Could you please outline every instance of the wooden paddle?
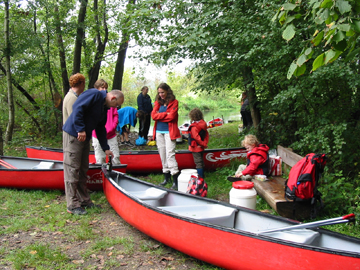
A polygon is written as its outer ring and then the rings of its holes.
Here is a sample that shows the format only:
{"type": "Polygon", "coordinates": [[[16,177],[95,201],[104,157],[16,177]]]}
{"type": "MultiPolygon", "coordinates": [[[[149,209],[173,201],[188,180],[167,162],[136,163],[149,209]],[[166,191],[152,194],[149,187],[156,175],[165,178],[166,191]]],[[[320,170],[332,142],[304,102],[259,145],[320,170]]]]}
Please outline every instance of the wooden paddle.
{"type": "Polygon", "coordinates": [[[0,160],[0,165],[8,169],[18,169],[16,167],[12,165],[1,159],[0,160]]]}
{"type": "Polygon", "coordinates": [[[333,218],[325,220],[318,221],[307,223],[296,225],[280,228],[273,229],[255,232],[258,234],[270,233],[273,232],[291,230],[295,229],[312,228],[320,226],[331,225],[332,225],[350,222],[354,222],[355,220],[355,214],[352,213],[341,217],[333,218]]]}

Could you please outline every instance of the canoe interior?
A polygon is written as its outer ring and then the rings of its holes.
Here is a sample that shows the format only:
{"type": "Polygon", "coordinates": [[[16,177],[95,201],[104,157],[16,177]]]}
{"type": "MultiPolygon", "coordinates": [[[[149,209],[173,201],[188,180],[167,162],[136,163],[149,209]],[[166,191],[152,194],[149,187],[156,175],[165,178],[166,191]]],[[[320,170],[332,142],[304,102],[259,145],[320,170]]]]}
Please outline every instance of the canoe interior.
{"type": "Polygon", "coordinates": [[[237,234],[244,234],[253,237],[300,247],[321,250],[327,252],[340,254],[345,253],[349,256],[360,258],[360,239],[318,228],[314,229],[303,229],[258,235],[257,232],[260,231],[284,227],[297,224],[297,222],[281,217],[274,216],[257,211],[221,202],[214,200],[191,195],[167,189],[129,176],[118,172],[114,172],[106,175],[107,179],[121,192],[127,196],[153,210],[159,212],[179,218],[202,224],[205,226],[210,226],[237,234]]]}
{"type": "MultiPolygon", "coordinates": [[[[1,157],[1,160],[5,161],[6,163],[10,164],[16,168],[16,170],[51,170],[49,169],[56,170],[62,170],[63,168],[63,163],[62,161],[50,160],[32,159],[28,158],[6,157],[1,157]]],[[[7,169],[4,165],[0,164],[0,168],[3,169],[7,169]]]]}

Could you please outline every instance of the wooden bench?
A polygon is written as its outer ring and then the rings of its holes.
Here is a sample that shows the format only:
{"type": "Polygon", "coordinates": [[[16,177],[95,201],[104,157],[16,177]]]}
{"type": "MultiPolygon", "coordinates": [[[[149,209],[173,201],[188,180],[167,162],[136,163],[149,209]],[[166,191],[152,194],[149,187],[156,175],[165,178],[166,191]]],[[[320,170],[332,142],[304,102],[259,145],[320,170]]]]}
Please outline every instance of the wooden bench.
{"type": "MultiPolygon", "coordinates": [[[[270,176],[268,181],[263,182],[258,180],[253,179],[254,186],[259,196],[265,199],[270,206],[281,216],[293,219],[300,220],[306,219],[310,217],[311,210],[309,204],[296,203],[296,210],[294,214],[294,203],[285,199],[285,183],[286,179],[276,176],[270,176]]],[[[297,162],[303,158],[303,157],[293,152],[291,149],[285,148],[279,145],[277,148],[277,154],[282,158],[283,168],[283,172],[285,172],[290,168],[294,166],[297,162]]]]}

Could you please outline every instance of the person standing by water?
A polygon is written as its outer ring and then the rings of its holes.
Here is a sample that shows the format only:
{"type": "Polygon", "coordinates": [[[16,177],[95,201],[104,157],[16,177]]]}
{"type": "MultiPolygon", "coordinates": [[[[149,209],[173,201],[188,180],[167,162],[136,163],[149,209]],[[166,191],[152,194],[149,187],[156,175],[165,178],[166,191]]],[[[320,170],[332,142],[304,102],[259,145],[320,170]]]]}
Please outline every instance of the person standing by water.
{"type": "MultiPolygon", "coordinates": [[[[105,126],[107,133],[107,141],[110,148],[114,155],[112,158],[112,164],[115,165],[121,164],[120,161],[120,155],[117,137],[116,129],[118,122],[118,112],[116,107],[110,107],[107,112],[107,121],[105,126]]],[[[92,136],[92,144],[94,148],[96,163],[101,164],[106,163],[106,155],[101,146],[96,133],[93,129],[92,136]]],[[[104,79],[100,79],[95,82],[94,87],[99,90],[103,90],[107,91],[108,87],[108,84],[104,79]]]]}
{"type": "Polygon", "coordinates": [[[173,184],[171,188],[177,189],[179,172],[178,165],[175,157],[176,139],[181,137],[181,135],[178,126],[178,102],[170,86],[165,83],[161,83],[158,87],[154,105],[151,115],[152,119],[155,121],[154,125],[153,136],[157,145],[162,164],[162,169],[165,179],[160,185],[164,185],[171,181],[171,175],[173,178],[173,184]]]}
{"type": "Polygon", "coordinates": [[[241,110],[240,112],[242,117],[243,125],[244,128],[248,128],[252,126],[252,124],[253,124],[250,110],[250,106],[248,98],[246,92],[243,92],[241,102],[241,110]]]}
{"type": "Polygon", "coordinates": [[[189,144],[189,149],[192,153],[198,174],[200,177],[204,178],[204,165],[203,154],[204,150],[207,146],[209,139],[209,134],[207,130],[207,124],[203,118],[203,113],[197,108],[190,110],[189,116],[191,123],[190,127],[188,128],[189,134],[188,142],[189,144]]]}
{"type": "Polygon", "coordinates": [[[72,112],[73,110],[73,105],[74,103],[77,99],[80,94],[84,92],[85,86],[85,77],[83,74],[77,73],[72,75],[71,75],[69,79],[70,88],[68,92],[65,96],[63,102],[62,112],[63,116],[63,123],[64,125],[66,121],[72,112]]]}
{"type": "Polygon", "coordinates": [[[63,146],[64,158],[63,163],[64,173],[65,191],[67,206],[67,212],[78,215],[83,215],[87,213],[84,208],[92,208],[97,207],[91,200],[86,187],[87,173],[89,166],[89,161],[90,141],[93,129],[95,129],[101,146],[107,156],[114,156],[107,143],[105,126],[107,119],[107,108],[121,106],[124,100],[124,94],[119,90],[113,90],[109,93],[92,88],[82,93],[73,105],[73,111],[66,121],[63,127],[63,146]]]}
{"type": "Polygon", "coordinates": [[[138,96],[137,99],[138,111],[142,111],[146,114],[144,120],[140,121],[139,124],[139,137],[143,137],[147,142],[148,138],[148,134],[150,126],[151,118],[150,114],[151,114],[153,108],[151,98],[148,94],[148,90],[149,90],[147,86],[143,86],[145,87],[142,87],[141,92],[138,96]]]}

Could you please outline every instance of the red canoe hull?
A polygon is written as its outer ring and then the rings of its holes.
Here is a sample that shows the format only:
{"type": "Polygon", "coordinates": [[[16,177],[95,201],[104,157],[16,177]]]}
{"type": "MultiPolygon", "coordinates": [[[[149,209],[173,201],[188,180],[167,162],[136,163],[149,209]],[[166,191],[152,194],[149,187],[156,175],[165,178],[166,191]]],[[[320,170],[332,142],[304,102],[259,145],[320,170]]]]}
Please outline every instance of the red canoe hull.
{"type": "MultiPolygon", "coordinates": [[[[160,157],[157,150],[147,151],[133,151],[120,151],[120,160],[122,164],[127,164],[127,173],[162,173],[162,166],[160,157]]],[[[216,168],[223,167],[230,163],[231,159],[246,159],[246,148],[231,148],[229,149],[210,149],[204,151],[204,158],[205,170],[215,170],[216,168]]],[[[63,161],[63,154],[62,149],[58,149],[39,147],[33,147],[27,146],[26,150],[28,158],[36,158],[58,160],[63,161]]],[[[184,169],[195,168],[193,157],[191,152],[187,150],[178,150],[176,153],[176,159],[180,170],[184,169]]],[[[95,157],[93,152],[90,152],[89,161],[91,163],[95,163],[95,157]]]]}
{"type": "MultiPolygon", "coordinates": [[[[35,170],[30,168],[28,169],[5,169],[0,165],[0,187],[11,188],[28,189],[61,190],[65,190],[64,181],[64,174],[62,168],[45,169],[37,169],[35,170]]],[[[87,173],[88,177],[87,184],[88,189],[94,191],[102,190],[103,186],[103,174],[101,170],[101,165],[97,166],[91,165],[87,173]]],[[[126,173],[126,165],[119,166],[113,166],[114,170],[119,172],[126,173]]],[[[18,158],[14,157],[14,158],[9,159],[4,158],[7,162],[11,164],[11,159],[28,161],[29,160],[34,161],[37,159],[18,158]]],[[[62,162],[54,161],[60,163],[62,167],[62,162]]],[[[38,164],[40,161],[44,161],[39,159],[38,164]]]]}
{"type": "MultiPolygon", "coordinates": [[[[214,226],[210,224],[198,223],[176,215],[172,216],[163,211],[149,207],[142,203],[134,200],[119,189],[106,178],[104,180],[104,192],[109,203],[120,216],[127,222],[149,236],[168,246],[198,259],[226,269],[290,269],[294,270],[315,269],[360,269],[360,258],[347,256],[338,255],[330,252],[321,252],[315,248],[311,249],[285,242],[274,239],[270,240],[244,232],[236,231],[225,227],[221,228],[214,226]]],[[[241,211],[252,211],[247,209],[241,211]]]]}

